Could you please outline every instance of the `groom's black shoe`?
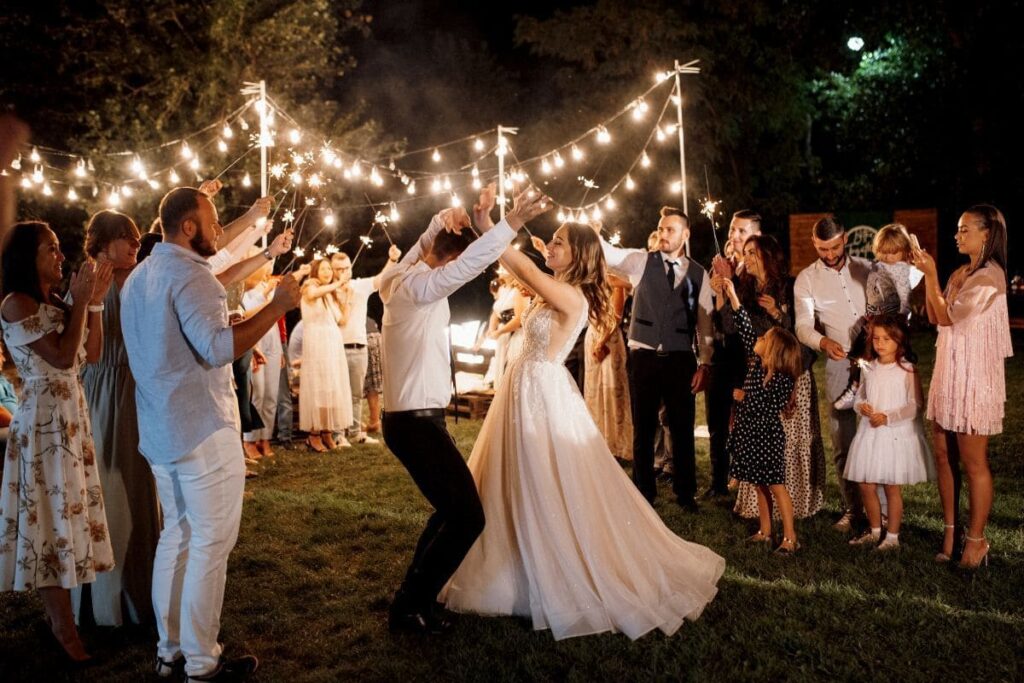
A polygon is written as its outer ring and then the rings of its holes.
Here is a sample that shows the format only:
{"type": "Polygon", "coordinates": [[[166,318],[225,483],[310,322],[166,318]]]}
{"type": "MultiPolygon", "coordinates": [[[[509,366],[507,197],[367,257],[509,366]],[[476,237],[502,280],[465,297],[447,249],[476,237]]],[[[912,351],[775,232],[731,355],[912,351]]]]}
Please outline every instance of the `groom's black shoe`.
{"type": "Polygon", "coordinates": [[[388,622],[389,631],[393,633],[409,633],[427,635],[440,635],[449,631],[453,624],[445,615],[429,610],[420,610],[409,612],[390,612],[388,622]]]}

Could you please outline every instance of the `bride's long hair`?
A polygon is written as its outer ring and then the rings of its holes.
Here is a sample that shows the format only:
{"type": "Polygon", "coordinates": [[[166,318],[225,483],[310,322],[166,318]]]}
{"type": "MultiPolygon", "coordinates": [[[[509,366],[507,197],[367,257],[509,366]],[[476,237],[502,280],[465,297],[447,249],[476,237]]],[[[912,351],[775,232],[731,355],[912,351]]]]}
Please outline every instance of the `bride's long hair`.
{"type": "Polygon", "coordinates": [[[572,262],[558,277],[563,281],[580,288],[586,299],[589,307],[589,321],[603,334],[613,328],[617,323],[611,301],[611,292],[605,259],[598,236],[590,227],[576,224],[563,224],[559,229],[565,229],[572,256],[572,262]]]}

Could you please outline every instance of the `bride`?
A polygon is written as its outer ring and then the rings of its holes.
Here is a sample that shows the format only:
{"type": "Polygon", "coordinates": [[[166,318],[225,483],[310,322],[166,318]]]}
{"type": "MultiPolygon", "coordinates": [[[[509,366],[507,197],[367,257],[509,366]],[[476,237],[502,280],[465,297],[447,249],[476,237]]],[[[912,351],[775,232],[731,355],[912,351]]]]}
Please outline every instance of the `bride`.
{"type": "MultiPolygon", "coordinates": [[[[585,225],[561,225],[549,243],[546,264],[555,276],[546,275],[527,256],[509,247],[501,260],[510,272],[538,295],[523,317],[524,342],[521,354],[510,364],[486,418],[468,463],[480,494],[486,520],[485,529],[439,597],[452,611],[530,617],[535,629],[550,629],[556,639],[606,632],[622,632],[633,640],[656,628],[672,635],[686,618],[696,619],[717,592],[716,584],[724,570],[724,560],[709,549],[681,539],[668,529],[615,461],[563,362],[588,320],[599,326],[612,324],[604,258],[597,235],[585,225]]],[[[487,189],[474,209],[477,222],[489,224],[494,189],[487,189]]]]}

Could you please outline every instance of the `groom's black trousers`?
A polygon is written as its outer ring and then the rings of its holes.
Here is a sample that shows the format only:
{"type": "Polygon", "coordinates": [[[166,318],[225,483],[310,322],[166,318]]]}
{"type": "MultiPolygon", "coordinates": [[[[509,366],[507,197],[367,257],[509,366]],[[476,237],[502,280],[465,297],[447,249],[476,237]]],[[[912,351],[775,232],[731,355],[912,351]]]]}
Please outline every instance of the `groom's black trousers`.
{"type": "Polygon", "coordinates": [[[383,434],[386,444],[404,465],[421,491],[436,511],[430,518],[418,542],[415,553],[400,592],[401,597],[413,608],[426,608],[434,603],[439,592],[458,567],[484,528],[484,514],[475,483],[461,454],[446,428],[443,409],[427,409],[397,412],[385,412],[383,419],[383,434]]]}

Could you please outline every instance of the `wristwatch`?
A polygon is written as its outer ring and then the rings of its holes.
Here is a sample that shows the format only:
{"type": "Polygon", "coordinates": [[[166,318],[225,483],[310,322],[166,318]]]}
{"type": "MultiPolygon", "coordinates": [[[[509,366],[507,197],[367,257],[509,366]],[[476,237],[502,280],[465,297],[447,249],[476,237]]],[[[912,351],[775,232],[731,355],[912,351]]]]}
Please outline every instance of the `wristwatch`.
{"type": "Polygon", "coordinates": [[[274,258],[269,249],[270,248],[266,249],[262,252],[263,257],[267,259],[268,260],[273,260],[274,258]]]}

